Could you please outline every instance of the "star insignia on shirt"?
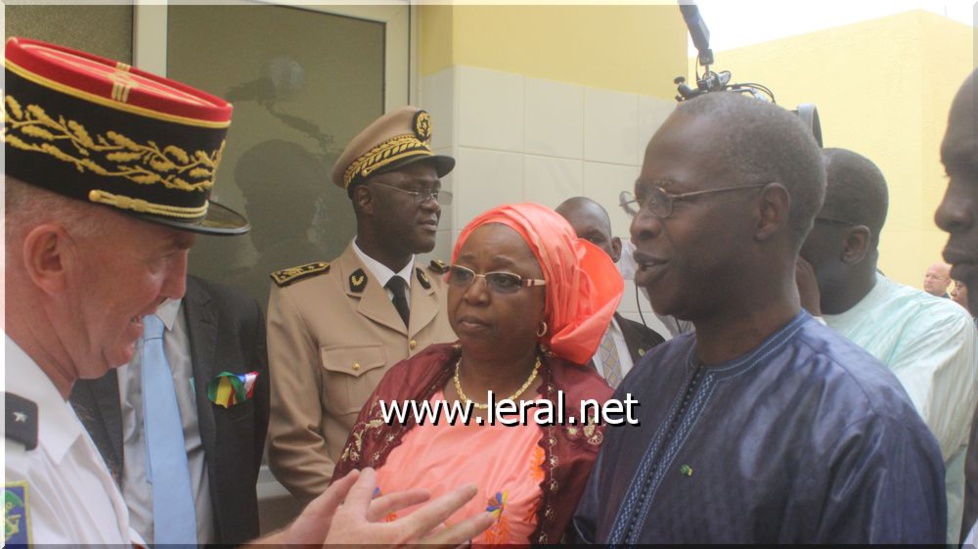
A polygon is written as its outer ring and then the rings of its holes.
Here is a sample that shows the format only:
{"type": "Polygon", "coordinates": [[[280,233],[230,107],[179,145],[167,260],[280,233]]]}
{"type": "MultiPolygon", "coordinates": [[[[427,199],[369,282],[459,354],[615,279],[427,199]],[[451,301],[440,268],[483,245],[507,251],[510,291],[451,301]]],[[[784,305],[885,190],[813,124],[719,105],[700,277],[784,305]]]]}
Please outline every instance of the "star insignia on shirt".
{"type": "MultiPolygon", "coordinates": [[[[37,447],[38,437],[38,408],[35,402],[10,392],[4,392],[6,427],[4,434],[6,440],[10,440],[24,445],[24,450],[31,451],[37,447]]],[[[9,545],[16,545],[7,540],[9,545]]]]}

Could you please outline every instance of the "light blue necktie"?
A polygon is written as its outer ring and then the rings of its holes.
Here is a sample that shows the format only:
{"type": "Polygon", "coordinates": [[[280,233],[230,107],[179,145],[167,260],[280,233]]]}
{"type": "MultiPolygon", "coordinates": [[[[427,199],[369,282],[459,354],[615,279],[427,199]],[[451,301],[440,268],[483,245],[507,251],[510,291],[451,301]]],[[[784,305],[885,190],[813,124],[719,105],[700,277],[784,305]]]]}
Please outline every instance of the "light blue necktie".
{"type": "Polygon", "coordinates": [[[183,432],[172,376],[164,351],[163,342],[164,324],[157,315],[144,316],[144,343],[141,365],[145,431],[147,447],[147,477],[153,487],[154,544],[173,544],[196,545],[196,518],[183,432]]]}

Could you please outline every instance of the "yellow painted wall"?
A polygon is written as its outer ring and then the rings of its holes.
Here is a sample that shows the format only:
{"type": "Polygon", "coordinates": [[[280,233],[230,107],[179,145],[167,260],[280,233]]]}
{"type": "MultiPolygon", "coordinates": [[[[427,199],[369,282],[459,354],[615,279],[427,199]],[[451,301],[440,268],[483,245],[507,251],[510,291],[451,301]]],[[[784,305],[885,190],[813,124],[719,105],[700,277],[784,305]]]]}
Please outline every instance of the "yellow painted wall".
{"type": "Polygon", "coordinates": [[[973,28],[928,12],[913,11],[884,18],[717,53],[715,69],[732,71],[735,82],[760,82],[773,90],[779,104],[792,109],[800,103],[815,103],[818,107],[826,147],[845,147],[871,158],[887,177],[890,195],[889,215],[882,234],[880,268],[895,280],[920,288],[927,265],[938,260],[947,236],[936,227],[932,218],[946,185],[938,152],[952,98],[959,85],[975,66],[973,28]]]}
{"type": "Polygon", "coordinates": [[[546,6],[494,5],[427,5],[420,7],[421,46],[420,65],[421,75],[428,75],[454,65],[473,66],[541,78],[669,99],[675,95],[674,77],[686,72],[687,31],[676,5],[652,6],[550,5],[546,6]]]}

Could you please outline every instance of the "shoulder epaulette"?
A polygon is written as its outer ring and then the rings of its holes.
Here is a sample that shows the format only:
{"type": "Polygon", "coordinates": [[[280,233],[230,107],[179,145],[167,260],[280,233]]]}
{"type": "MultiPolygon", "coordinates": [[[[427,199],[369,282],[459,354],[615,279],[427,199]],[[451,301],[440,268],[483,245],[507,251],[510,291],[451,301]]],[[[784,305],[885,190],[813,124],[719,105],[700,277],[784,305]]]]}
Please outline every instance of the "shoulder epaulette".
{"type": "Polygon", "coordinates": [[[272,279],[279,287],[285,287],[299,280],[307,278],[311,276],[328,272],[331,264],[324,262],[314,262],[308,264],[276,271],[269,274],[272,279]]]}
{"type": "Polygon", "coordinates": [[[32,450],[37,447],[38,439],[38,408],[36,403],[15,394],[4,392],[6,413],[5,438],[24,444],[27,451],[32,450]]]}
{"type": "Polygon", "coordinates": [[[445,274],[450,270],[450,266],[442,261],[436,259],[432,259],[429,265],[429,269],[441,274],[445,274]]]}

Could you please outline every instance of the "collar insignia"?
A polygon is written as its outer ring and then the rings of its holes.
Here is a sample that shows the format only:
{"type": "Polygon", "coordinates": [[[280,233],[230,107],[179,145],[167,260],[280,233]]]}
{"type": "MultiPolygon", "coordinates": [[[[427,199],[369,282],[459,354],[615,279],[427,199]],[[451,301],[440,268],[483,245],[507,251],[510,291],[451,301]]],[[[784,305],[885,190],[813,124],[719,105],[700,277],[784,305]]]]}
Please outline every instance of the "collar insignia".
{"type": "Polygon", "coordinates": [[[4,393],[5,399],[6,424],[5,438],[23,444],[28,451],[35,449],[38,444],[38,407],[36,403],[12,393],[4,393]]]}
{"type": "Polygon", "coordinates": [[[420,268],[416,268],[416,275],[419,282],[422,286],[426,290],[431,288],[431,283],[427,276],[420,268]]]}
{"type": "Polygon", "coordinates": [[[367,279],[366,275],[363,269],[358,269],[350,275],[349,282],[351,291],[357,293],[362,293],[366,285],[367,279]]]}

